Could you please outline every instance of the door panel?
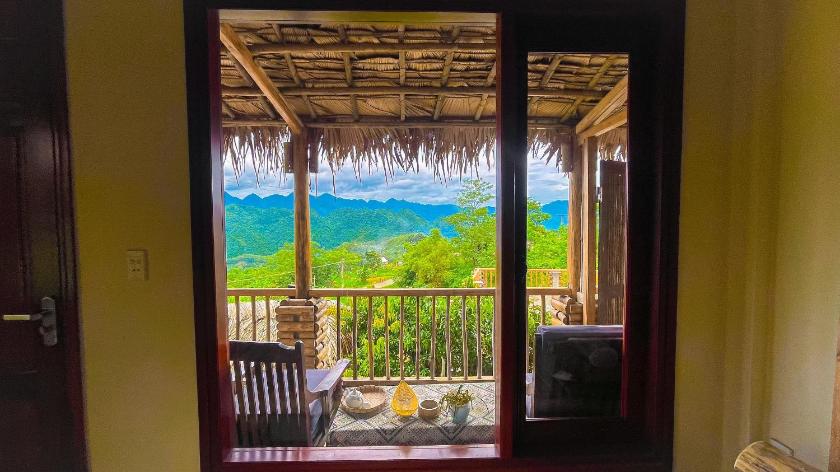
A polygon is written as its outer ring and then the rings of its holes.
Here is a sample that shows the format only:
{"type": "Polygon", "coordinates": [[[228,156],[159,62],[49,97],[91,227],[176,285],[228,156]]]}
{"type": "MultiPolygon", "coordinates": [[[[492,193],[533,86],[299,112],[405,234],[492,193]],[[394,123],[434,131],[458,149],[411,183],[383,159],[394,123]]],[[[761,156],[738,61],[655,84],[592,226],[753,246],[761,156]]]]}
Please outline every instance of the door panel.
{"type": "Polygon", "coordinates": [[[23,310],[27,309],[24,301],[28,297],[26,269],[27,265],[24,250],[24,241],[21,197],[21,150],[19,130],[6,130],[6,132],[0,131],[0,180],[3,184],[0,188],[0,214],[5,222],[0,241],[0,274],[5,274],[0,280],[0,305],[7,309],[23,310]]]}
{"type": "Polygon", "coordinates": [[[56,0],[39,1],[36,7],[25,0],[0,0],[0,315],[39,314],[41,297],[57,299],[58,326],[58,344],[47,347],[40,333],[41,319],[24,320],[19,316],[0,316],[0,471],[65,471],[84,470],[85,460],[83,433],[78,327],[75,290],[75,267],[66,120],[66,93],[63,63],[63,40],[61,2],[56,0]]]}

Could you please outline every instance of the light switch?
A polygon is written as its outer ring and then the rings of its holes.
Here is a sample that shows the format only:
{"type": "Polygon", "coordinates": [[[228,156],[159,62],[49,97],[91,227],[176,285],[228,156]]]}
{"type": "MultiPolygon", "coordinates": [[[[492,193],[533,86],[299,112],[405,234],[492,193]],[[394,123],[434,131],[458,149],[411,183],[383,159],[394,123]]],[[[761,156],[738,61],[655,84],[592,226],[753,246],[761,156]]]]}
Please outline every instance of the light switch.
{"type": "Polygon", "coordinates": [[[148,279],[147,256],[147,250],[128,250],[126,254],[127,260],[128,280],[137,280],[144,281],[148,279]]]}

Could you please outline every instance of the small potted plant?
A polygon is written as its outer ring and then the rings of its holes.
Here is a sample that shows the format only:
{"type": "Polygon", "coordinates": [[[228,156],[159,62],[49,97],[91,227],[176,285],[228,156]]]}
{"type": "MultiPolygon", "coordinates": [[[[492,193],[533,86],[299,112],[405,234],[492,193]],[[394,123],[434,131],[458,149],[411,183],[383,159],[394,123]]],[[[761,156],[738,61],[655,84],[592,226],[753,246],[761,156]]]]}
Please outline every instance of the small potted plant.
{"type": "Polygon", "coordinates": [[[457,424],[462,424],[466,422],[470,411],[471,402],[475,396],[468,390],[463,390],[463,385],[459,385],[458,389],[448,391],[441,399],[441,407],[452,412],[452,421],[457,424]]]}

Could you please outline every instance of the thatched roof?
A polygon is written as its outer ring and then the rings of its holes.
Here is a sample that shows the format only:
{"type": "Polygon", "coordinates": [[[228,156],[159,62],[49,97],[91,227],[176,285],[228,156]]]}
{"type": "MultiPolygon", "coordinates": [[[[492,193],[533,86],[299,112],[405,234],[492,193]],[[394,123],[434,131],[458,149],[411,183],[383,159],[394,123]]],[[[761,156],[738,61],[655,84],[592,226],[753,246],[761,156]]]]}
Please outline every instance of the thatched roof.
{"type": "MultiPolygon", "coordinates": [[[[296,115],[333,169],[349,163],[357,169],[372,163],[390,172],[395,168],[410,170],[423,162],[443,179],[466,172],[492,156],[495,145],[495,24],[399,24],[395,23],[347,24],[308,24],[277,21],[251,22],[231,20],[223,23],[222,29],[229,27],[276,89],[289,109],[296,115]]],[[[628,72],[628,57],[620,54],[533,54],[528,55],[529,117],[529,143],[534,157],[559,163],[568,145],[575,124],[599,102],[628,72]]],[[[220,56],[226,153],[239,171],[246,157],[252,157],[258,170],[282,169],[284,159],[282,143],[290,138],[289,126],[260,85],[224,45],[220,56]]],[[[615,134],[612,146],[622,139],[615,134]]]]}

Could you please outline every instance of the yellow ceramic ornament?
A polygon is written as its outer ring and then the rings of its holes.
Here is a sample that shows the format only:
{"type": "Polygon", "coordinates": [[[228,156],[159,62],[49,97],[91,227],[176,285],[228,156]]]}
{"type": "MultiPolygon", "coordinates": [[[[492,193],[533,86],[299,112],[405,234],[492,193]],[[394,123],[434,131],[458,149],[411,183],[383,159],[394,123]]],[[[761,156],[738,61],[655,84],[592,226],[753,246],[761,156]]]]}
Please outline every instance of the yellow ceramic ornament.
{"type": "Polygon", "coordinates": [[[395,390],[392,397],[391,406],[394,412],[401,416],[411,416],[418,408],[418,399],[415,393],[405,381],[401,381],[395,390]]]}

